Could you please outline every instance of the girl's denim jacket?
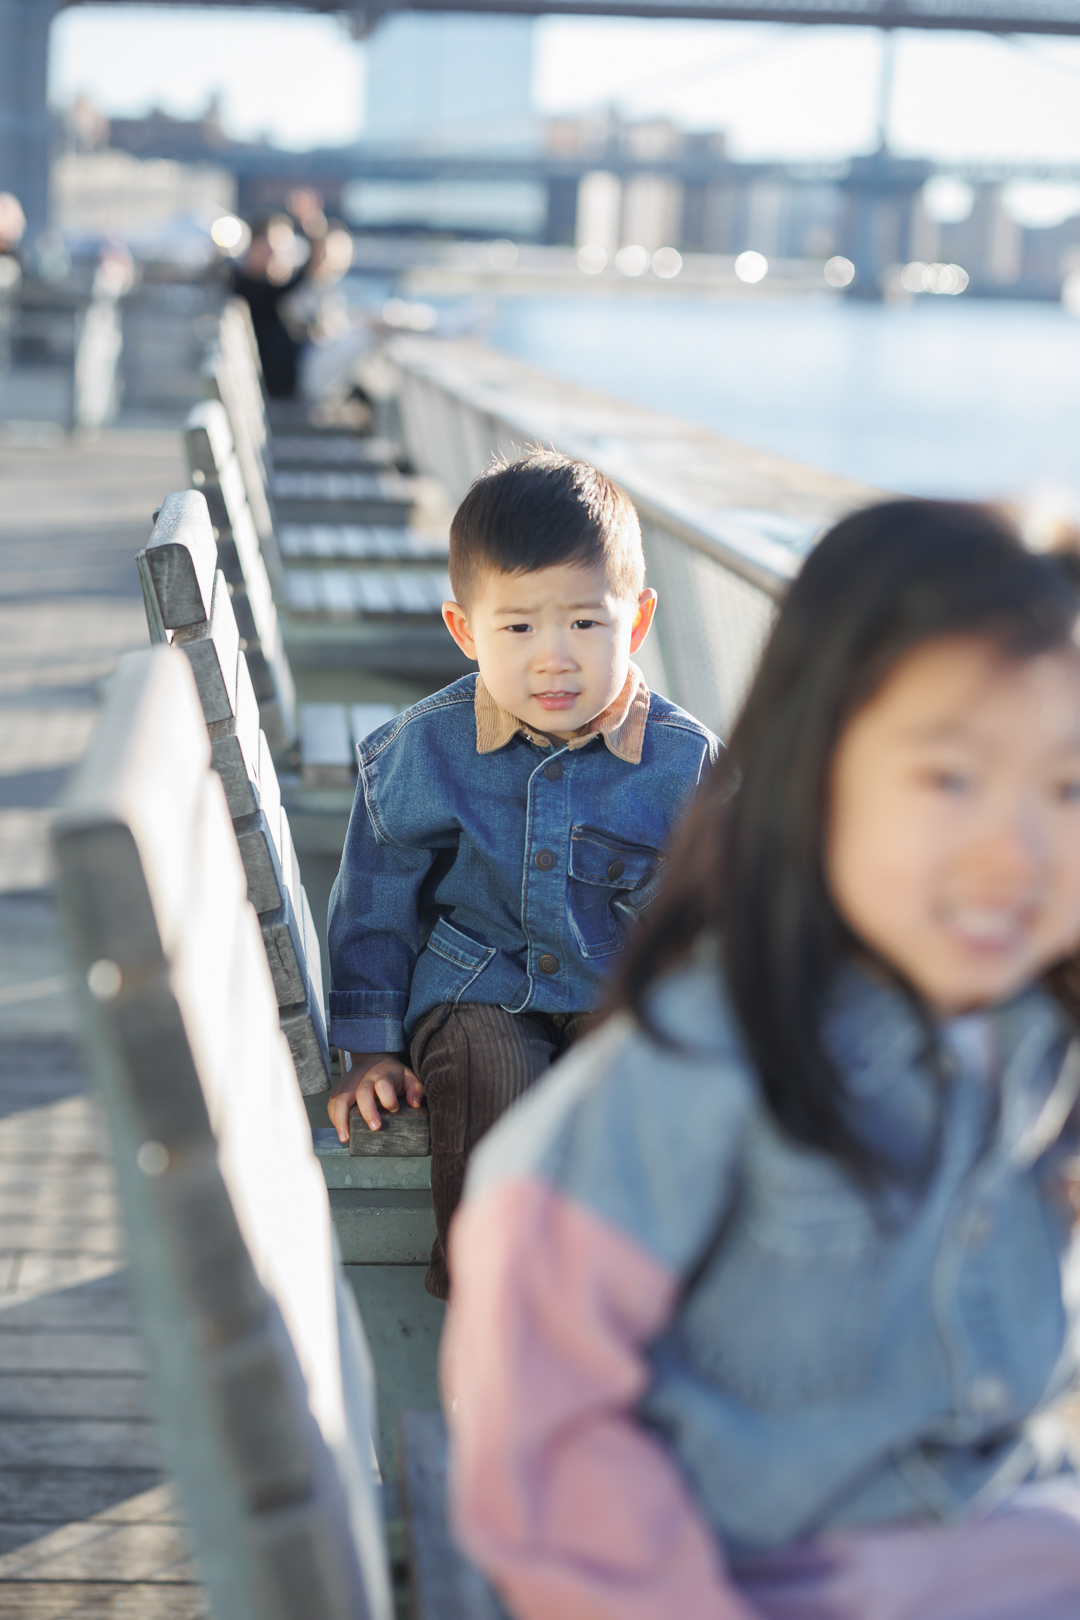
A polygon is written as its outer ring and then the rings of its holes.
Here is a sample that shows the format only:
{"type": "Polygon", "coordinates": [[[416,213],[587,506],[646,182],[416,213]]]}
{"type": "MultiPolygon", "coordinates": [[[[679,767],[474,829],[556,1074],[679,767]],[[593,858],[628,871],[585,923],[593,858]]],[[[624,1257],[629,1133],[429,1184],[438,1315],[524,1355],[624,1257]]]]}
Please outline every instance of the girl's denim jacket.
{"type": "Polygon", "coordinates": [[[435,1006],[468,1001],[551,1013],[584,1011],[594,1007],[629,926],[657,893],[670,834],[720,745],[704,726],[666,699],[652,693],[639,763],[612,755],[599,735],[585,747],[538,746],[519,733],[494,752],[478,753],[474,701],[476,676],[470,675],[415,705],[365,738],[358,747],[359,783],[329,915],[331,1043],[356,1052],[402,1051],[418,1020],[435,1006]]]}
{"type": "Polygon", "coordinates": [[[735,1562],[831,1529],[953,1515],[995,1502],[1023,1479],[1069,1467],[1050,1407],[1077,1375],[1077,1279],[1063,1170],[1076,1149],[1078,1066],[1061,1009],[1037,988],[991,1013],[992,1075],[964,1072],[902,993],[847,968],[836,987],[826,1035],[847,1090],[853,1123],[909,1170],[885,1192],[868,1193],[833,1159],[786,1138],[767,1110],[710,949],[670,977],[653,996],[655,1024],[676,1044],[663,1045],[622,1015],[574,1048],[477,1148],[450,1249],[456,1295],[445,1358],[453,1368],[458,1525],[475,1554],[515,1593],[515,1569],[620,1567],[613,1535],[646,1589],[676,1547],[684,1574],[695,1567],[694,1522],[713,1542],[695,1591],[711,1582],[717,1542],[735,1562]],[[567,1498],[578,1479],[604,1504],[605,1552],[567,1498]]]}

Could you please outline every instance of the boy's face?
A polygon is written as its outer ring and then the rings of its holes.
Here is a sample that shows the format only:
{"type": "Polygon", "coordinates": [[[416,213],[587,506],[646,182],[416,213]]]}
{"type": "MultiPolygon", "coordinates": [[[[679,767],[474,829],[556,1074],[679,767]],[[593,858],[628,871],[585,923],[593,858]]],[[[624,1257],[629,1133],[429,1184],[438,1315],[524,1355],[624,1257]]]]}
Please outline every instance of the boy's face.
{"type": "Polygon", "coordinates": [[[625,685],[630,657],[645,640],[655,607],[656,592],[646,588],[636,600],[615,596],[602,569],[563,564],[530,573],[512,574],[486,569],[467,610],[453,601],[443,604],[443,617],[458,646],[478,664],[486,688],[502,707],[537,730],[564,740],[607,708],[625,685]]]}

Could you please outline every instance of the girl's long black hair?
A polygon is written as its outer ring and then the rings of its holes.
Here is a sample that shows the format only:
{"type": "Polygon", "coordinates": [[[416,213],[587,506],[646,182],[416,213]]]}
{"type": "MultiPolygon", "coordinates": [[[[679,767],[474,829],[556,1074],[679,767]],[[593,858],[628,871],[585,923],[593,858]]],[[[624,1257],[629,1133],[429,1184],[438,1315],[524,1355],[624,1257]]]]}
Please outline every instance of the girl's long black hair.
{"type": "MultiPolygon", "coordinates": [[[[626,953],[612,1002],[647,1022],[649,989],[705,935],[719,940],[728,990],[773,1117],[791,1138],[842,1160],[862,1179],[880,1169],[846,1125],[840,1081],[821,1034],[825,1003],[841,960],[855,945],[831,901],[825,869],[829,779],[835,747],[848,720],[875,693],[905,654],[937,637],[970,636],[991,640],[1005,656],[1024,659],[1071,644],[1080,606],[1077,583],[1063,561],[1028,551],[1005,513],[988,506],[900,499],[858,511],[839,522],[816,546],[784,599],[742,711],[719,763],[703,786],[672,854],[664,890],[626,953]]],[[[1048,980],[1073,1016],[1080,1013],[1080,977],[1065,963],[1048,980]]]]}

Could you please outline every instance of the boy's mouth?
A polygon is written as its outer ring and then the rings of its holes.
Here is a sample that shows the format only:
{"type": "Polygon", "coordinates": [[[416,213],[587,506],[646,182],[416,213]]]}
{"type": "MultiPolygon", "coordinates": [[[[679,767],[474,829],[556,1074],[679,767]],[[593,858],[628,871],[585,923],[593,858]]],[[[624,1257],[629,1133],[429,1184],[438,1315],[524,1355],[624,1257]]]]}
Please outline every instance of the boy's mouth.
{"type": "Polygon", "coordinates": [[[569,709],[578,701],[580,693],[561,690],[540,692],[534,695],[534,700],[540,704],[546,711],[557,711],[569,709]]]}

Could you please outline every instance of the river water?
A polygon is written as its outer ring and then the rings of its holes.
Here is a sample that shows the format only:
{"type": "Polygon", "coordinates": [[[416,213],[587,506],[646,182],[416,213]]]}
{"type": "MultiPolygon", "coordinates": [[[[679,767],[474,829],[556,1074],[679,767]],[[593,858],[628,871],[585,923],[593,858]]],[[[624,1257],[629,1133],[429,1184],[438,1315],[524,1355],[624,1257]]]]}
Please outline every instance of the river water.
{"type": "Polygon", "coordinates": [[[923,495],[1039,498],[1080,511],[1080,320],[1056,305],[944,298],[886,307],[825,300],[768,298],[715,301],[645,294],[507,299],[497,305],[484,336],[497,346],[566,379],[689,419],[724,434],[889,489],[923,495]]]}

